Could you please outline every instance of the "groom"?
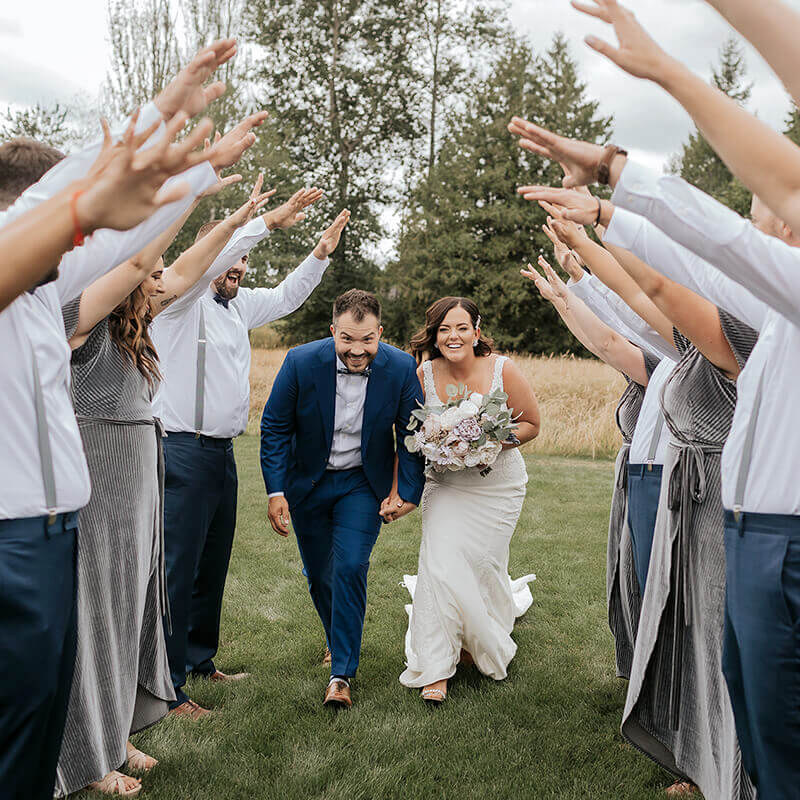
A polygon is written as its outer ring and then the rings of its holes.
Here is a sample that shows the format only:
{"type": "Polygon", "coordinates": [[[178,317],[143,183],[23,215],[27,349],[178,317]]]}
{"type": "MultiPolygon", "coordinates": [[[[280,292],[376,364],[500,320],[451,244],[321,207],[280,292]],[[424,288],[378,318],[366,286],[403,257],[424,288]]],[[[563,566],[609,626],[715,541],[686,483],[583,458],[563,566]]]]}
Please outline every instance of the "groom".
{"type": "Polygon", "coordinates": [[[269,500],[269,521],[277,534],[288,536],[290,513],[314,604],[322,621],[332,655],[331,676],[323,703],[351,707],[350,681],[358,666],[366,604],[367,571],[381,523],[409,513],[420,501],[424,481],[422,460],[405,449],[404,441],[411,412],[423,398],[412,356],[381,342],[381,309],[376,296],[354,288],[334,300],[332,337],[289,350],[261,417],[261,464],[269,500]],[[397,465],[397,488],[392,490],[395,461],[397,465]]]}

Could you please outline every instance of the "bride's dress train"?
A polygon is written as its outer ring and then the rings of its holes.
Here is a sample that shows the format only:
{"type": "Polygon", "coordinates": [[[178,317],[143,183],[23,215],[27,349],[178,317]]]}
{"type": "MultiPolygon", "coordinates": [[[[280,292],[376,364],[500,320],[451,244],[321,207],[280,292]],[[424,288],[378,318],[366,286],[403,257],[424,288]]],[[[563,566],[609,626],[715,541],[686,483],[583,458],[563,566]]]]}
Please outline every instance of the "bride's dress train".
{"type": "MultiPolygon", "coordinates": [[[[506,678],[508,665],[518,649],[511,636],[515,620],[531,606],[532,598],[528,584],[536,576],[530,574],[511,582],[508,573],[509,544],[522,508],[528,478],[523,458],[517,448],[501,452],[491,472],[483,478],[477,469],[432,474],[427,480],[422,500],[423,529],[417,576],[404,576],[404,584],[412,596],[413,604],[409,609],[409,624],[405,640],[406,669],[399,678],[408,687],[419,688],[455,674],[462,647],[471,654],[477,668],[486,675],[498,680],[506,678]]],[[[426,398],[436,398],[430,362],[426,362],[424,369],[426,398]]],[[[502,367],[505,357],[497,357],[492,388],[502,388],[502,367]]]]}

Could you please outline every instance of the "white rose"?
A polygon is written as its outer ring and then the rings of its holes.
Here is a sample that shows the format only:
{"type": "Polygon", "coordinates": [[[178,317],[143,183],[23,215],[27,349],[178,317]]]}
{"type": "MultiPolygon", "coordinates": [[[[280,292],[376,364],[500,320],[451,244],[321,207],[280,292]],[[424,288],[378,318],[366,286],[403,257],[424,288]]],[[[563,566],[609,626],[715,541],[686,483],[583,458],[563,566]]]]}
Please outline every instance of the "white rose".
{"type": "Polygon", "coordinates": [[[464,456],[469,452],[470,448],[469,443],[465,441],[458,441],[453,448],[455,453],[459,456],[464,456]]]}
{"type": "Polygon", "coordinates": [[[478,393],[472,393],[469,398],[469,401],[474,404],[479,408],[482,403],[484,398],[482,394],[478,393]]]}
{"type": "Polygon", "coordinates": [[[445,410],[440,417],[440,424],[444,430],[449,431],[456,427],[465,417],[458,407],[454,406],[445,410]]]}
{"type": "Polygon", "coordinates": [[[422,426],[422,429],[428,438],[435,438],[440,433],[442,428],[439,416],[435,414],[430,414],[425,420],[422,426]]]}
{"type": "Polygon", "coordinates": [[[459,406],[459,410],[465,415],[465,418],[472,418],[477,416],[479,412],[479,405],[476,405],[471,399],[462,401],[459,406]]]}
{"type": "Polygon", "coordinates": [[[465,466],[469,468],[474,467],[481,463],[481,456],[477,451],[473,451],[464,456],[464,462],[465,466]]]}

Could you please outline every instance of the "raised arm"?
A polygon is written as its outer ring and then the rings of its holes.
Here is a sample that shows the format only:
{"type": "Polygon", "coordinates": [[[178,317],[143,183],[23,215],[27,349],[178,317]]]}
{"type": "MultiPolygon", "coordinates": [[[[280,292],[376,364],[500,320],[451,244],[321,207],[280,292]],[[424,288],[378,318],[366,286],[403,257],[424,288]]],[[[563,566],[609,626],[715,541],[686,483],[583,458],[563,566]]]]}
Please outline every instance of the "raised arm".
{"type": "Polygon", "coordinates": [[[713,7],[741,34],[752,43],[782,81],[796,103],[800,105],[800,59],[797,52],[797,43],[800,38],[800,13],[781,0],[705,0],[713,7]]]}
{"type": "MultiPolygon", "coordinates": [[[[590,4],[573,1],[574,7],[612,25],[619,41],[616,48],[595,37],[587,37],[587,43],[630,74],[656,82],[676,99],[692,117],[703,135],[734,174],[776,214],[794,228],[800,231],[800,150],[788,139],[742,108],[726,94],[707,83],[661,49],[639,24],[633,14],[614,0],[593,0],[590,4]]],[[[786,55],[796,52],[796,43],[792,43],[786,55]]],[[[759,3],[753,3],[761,14],[765,13],[759,3]]]]}
{"type": "Polygon", "coordinates": [[[530,265],[520,272],[533,281],[541,296],[550,302],[573,335],[592,353],[598,358],[641,385],[646,386],[648,379],[642,350],[619,334],[596,316],[587,305],[563,284],[544,258],[539,256],[539,265],[547,276],[547,281],[530,265]]]}

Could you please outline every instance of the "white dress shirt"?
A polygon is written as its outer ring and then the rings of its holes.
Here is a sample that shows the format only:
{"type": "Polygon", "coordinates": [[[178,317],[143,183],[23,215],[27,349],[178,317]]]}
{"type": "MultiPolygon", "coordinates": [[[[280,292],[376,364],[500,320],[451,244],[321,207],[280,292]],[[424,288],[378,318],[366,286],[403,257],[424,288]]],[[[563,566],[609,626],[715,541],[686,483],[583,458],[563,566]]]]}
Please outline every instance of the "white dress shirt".
{"type": "Polygon", "coordinates": [[[666,357],[661,360],[649,379],[631,443],[628,460],[630,464],[644,464],[650,462],[657,465],[663,465],[670,434],[661,411],[661,395],[662,389],[677,363],[671,359],[666,357]],[[654,458],[649,459],[657,424],[659,426],[658,443],[654,458]]]}
{"type": "Polygon", "coordinates": [[[577,282],[569,281],[568,286],[578,297],[582,299],[597,316],[614,330],[642,349],[646,350],[659,356],[677,360],[679,356],[676,348],[668,343],[615,293],[594,275],[586,274],[577,282]]]}
{"type": "Polygon", "coordinates": [[[241,289],[226,308],[214,300],[214,291],[208,281],[226,271],[268,233],[264,220],[258,218],[237,231],[201,281],[155,319],[150,332],[158,353],[162,380],[154,401],[154,414],[161,418],[167,432],[195,432],[195,411],[197,372],[197,351],[201,306],[203,311],[206,329],[206,355],[203,424],[199,432],[210,437],[231,438],[240,435],[247,426],[250,396],[249,379],[251,355],[248,331],[291,314],[301,306],[320,282],[329,262],[310,255],[275,288],[241,289]]]}
{"type": "Polygon", "coordinates": [[[740,504],[743,511],[800,515],[800,428],[795,411],[800,404],[800,330],[794,322],[800,322],[800,251],[762,233],[726,207],[678,178],[661,176],[629,161],[624,169],[612,199],[615,205],[646,217],[672,239],[690,250],[701,259],[693,265],[706,298],[759,330],[759,339],[737,382],[737,402],[732,427],[722,455],[722,497],[725,508],[734,509],[748,426],[758,405],[758,415],[745,492],[740,504]],[[707,273],[701,281],[705,261],[732,279],[729,283],[707,273]],[[760,300],[767,310],[753,302],[753,298],[760,300]],[[761,402],[756,398],[761,384],[761,402]]]}
{"type": "MultiPolygon", "coordinates": [[[[24,518],[77,510],[88,502],[90,491],[89,476],[72,404],[70,382],[70,349],[65,337],[61,307],[98,278],[139,251],[183,214],[194,197],[217,180],[210,166],[205,163],[184,174],[192,189],[188,197],[164,207],[142,224],[127,232],[99,231],[83,246],[65,255],[60,264],[58,279],[29,293],[24,293],[0,313],[0,374],[2,382],[0,410],[4,423],[0,429],[0,519],[24,518]],[[50,508],[46,502],[38,440],[33,373],[34,358],[39,372],[52,455],[56,494],[55,508],[50,508]]],[[[10,222],[22,209],[31,208],[48,199],[81,174],[73,174],[64,184],[51,178],[52,169],[36,186],[25,192],[12,208],[16,212],[0,215],[0,225],[10,222]]],[[[84,174],[95,158],[83,160],[84,174]]]]}
{"type": "Polygon", "coordinates": [[[335,470],[351,469],[362,465],[361,446],[364,406],[366,398],[368,378],[362,374],[354,373],[343,374],[337,370],[347,370],[343,362],[337,357],[337,369],[334,426],[331,449],[328,462],[328,469],[335,470]]]}

